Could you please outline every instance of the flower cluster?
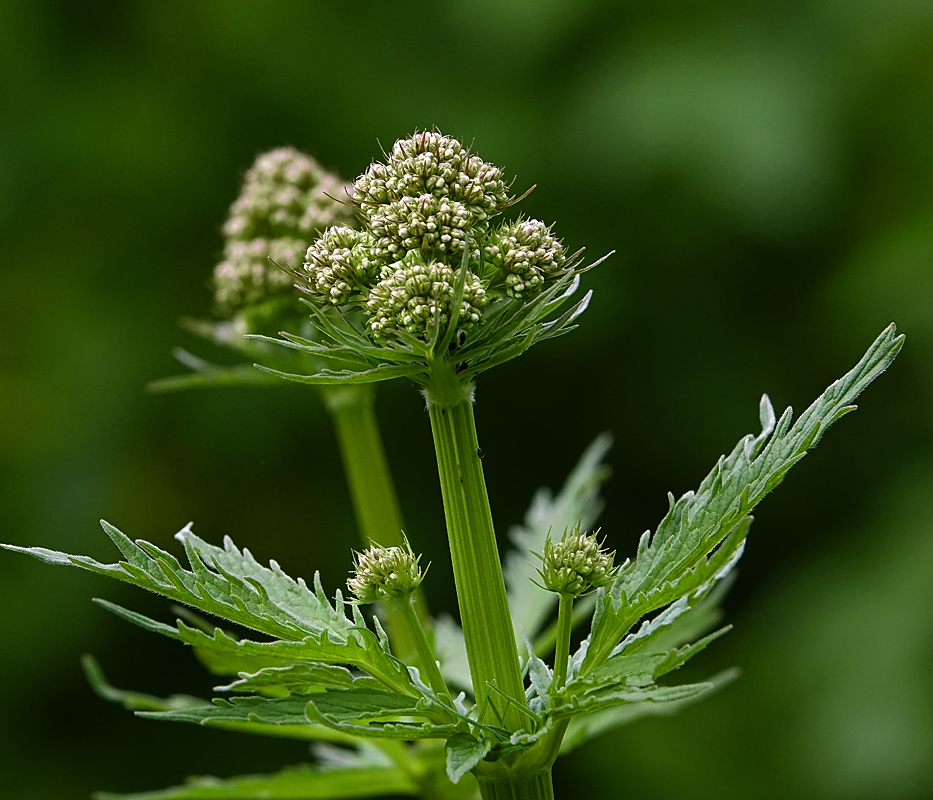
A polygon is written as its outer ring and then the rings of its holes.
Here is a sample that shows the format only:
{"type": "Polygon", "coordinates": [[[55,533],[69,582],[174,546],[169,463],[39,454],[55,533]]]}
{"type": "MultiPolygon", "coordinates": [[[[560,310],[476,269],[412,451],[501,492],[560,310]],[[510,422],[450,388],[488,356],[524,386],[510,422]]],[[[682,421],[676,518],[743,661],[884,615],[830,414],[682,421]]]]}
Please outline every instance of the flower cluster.
{"type": "Polygon", "coordinates": [[[379,601],[408,599],[422,581],[424,576],[419,566],[420,556],[415,556],[406,542],[405,546],[387,547],[373,546],[361,553],[356,553],[354,560],[354,574],[348,579],[347,584],[357,603],[367,604],[379,601]]]}
{"type": "Polygon", "coordinates": [[[232,206],[223,230],[225,237],[224,259],[215,267],[213,280],[216,304],[222,313],[235,314],[271,299],[291,295],[294,279],[274,264],[296,267],[302,263],[308,246],[321,230],[340,223],[354,225],[355,217],[352,208],[333,199],[346,194],[346,185],[336,176],[326,170],[310,157],[292,148],[285,147],[273,150],[259,156],[246,174],[240,195],[232,206]]]}
{"type": "Polygon", "coordinates": [[[566,252],[561,242],[552,235],[550,228],[539,220],[521,218],[511,223],[505,224],[491,234],[485,247],[487,265],[498,272],[507,295],[519,299],[534,296],[540,292],[548,278],[558,272],[566,262],[566,252]]]}
{"type": "Polygon", "coordinates": [[[586,534],[576,529],[564,533],[562,540],[555,543],[548,538],[545,543],[544,554],[539,556],[543,562],[543,568],[538,570],[546,589],[566,595],[581,596],[610,583],[615,577],[617,570],[613,565],[615,553],[603,550],[597,538],[598,533],[586,534]]]}
{"type": "Polygon", "coordinates": [[[320,302],[359,308],[364,313],[366,332],[377,344],[389,341],[400,331],[426,340],[432,331],[441,328],[457,313],[457,332],[466,332],[479,323],[488,304],[498,299],[532,299],[570,268],[565,248],[544,223],[526,218],[492,227],[491,220],[515,201],[501,169],[483,160],[456,139],[434,131],[422,131],[396,143],[384,162],[375,162],[354,183],[349,197],[365,227],[359,231],[340,226],[329,229],[308,248],[303,268],[305,290],[320,302]],[[468,269],[458,306],[458,278],[465,248],[469,250],[468,269]]]}

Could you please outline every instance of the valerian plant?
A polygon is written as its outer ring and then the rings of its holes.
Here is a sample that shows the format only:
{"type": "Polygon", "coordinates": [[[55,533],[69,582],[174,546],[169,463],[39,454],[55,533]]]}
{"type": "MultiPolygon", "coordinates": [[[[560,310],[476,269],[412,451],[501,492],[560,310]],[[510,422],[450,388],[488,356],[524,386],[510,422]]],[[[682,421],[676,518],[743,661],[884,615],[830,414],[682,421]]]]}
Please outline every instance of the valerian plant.
{"type": "Polygon", "coordinates": [[[184,548],[187,567],[166,551],[102,524],[124,559],[111,565],[38,547],[6,547],[54,564],[75,566],[149,589],[189,608],[169,625],[101,600],[102,606],[136,625],[193,646],[213,673],[231,678],[212,702],[184,696],[161,698],[114,689],[92,659],[84,666],[98,693],[148,717],[312,741],[318,761],[266,776],[191,780],[181,787],[129,797],[169,800],[204,798],[341,798],[396,794],[431,797],[552,798],[551,768],[557,757],[608,729],[699,700],[732,678],[727,672],[700,683],[673,683],[668,676],[722,634],[716,606],[748,537],[752,511],[893,360],[904,342],[892,325],[878,337],[855,367],[832,384],[795,422],[790,407],[778,419],[766,394],[759,405],[760,433],[746,435],[694,490],[674,499],[656,530],[643,534],[635,554],[618,564],[592,526],[599,512],[607,437],[596,439],[556,497],[542,491],[511,538],[514,547],[502,565],[487,494],[473,412],[475,381],[482,373],[574,328],[591,295],[574,300],[584,265],[542,220],[503,216],[517,202],[505,174],[456,139],[428,130],[399,141],[339,196],[343,183],[295,150],[279,150],[258,159],[227,224],[224,259],[215,271],[216,301],[225,321],[193,324],[195,330],[260,362],[260,370],[215,367],[183,353],[195,374],[160,384],[162,389],[286,379],[317,386],[335,421],[364,543],[354,558],[348,596],[327,594],[317,572],[310,583],[287,576],[274,561],[265,567],[227,538],[221,548],[199,539],[188,526],[176,536],[184,548]],[[427,574],[405,537],[372,409],[371,384],[397,378],[412,380],[423,391],[433,435],[461,622],[429,616],[418,591],[427,574]],[[196,610],[252,631],[241,637],[198,616],[196,610]],[[576,650],[570,646],[577,625],[588,625],[576,650]],[[376,602],[376,615],[365,617],[359,606],[376,602]],[[304,293],[302,308],[291,294],[293,283],[304,293]]]}

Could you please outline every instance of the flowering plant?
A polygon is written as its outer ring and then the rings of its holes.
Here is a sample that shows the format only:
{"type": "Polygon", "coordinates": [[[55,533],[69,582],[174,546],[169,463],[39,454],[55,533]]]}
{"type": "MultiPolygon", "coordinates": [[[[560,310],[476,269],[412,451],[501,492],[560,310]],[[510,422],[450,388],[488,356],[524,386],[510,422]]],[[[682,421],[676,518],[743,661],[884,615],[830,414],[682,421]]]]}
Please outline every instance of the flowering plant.
{"type": "Polygon", "coordinates": [[[159,384],[163,389],[284,378],[317,386],[333,417],[366,549],[355,555],[348,602],[339,590],[331,599],[316,573],[311,584],[289,578],[273,560],[266,568],[227,538],[221,548],[196,537],[189,526],[178,534],[189,566],[149,542],[131,540],[107,522],[102,525],[125,559],[111,565],[38,547],[11,547],[51,563],[78,567],[146,588],[191,608],[171,626],[102,600],[101,605],[138,626],[192,645],[212,671],[229,679],[213,702],[189,698],[156,698],[111,688],[94,661],[86,662],[89,678],[101,694],[145,716],[313,741],[318,761],[268,776],[201,780],[135,798],[340,798],[398,794],[427,797],[552,798],[551,768],[556,758],[607,729],[696,701],[732,679],[728,672],[699,683],[672,684],[667,677],[729,628],[712,629],[725,580],[742,554],[754,507],[853,405],[856,396],[892,362],[904,342],[891,327],[883,331],[856,366],[828,388],[795,422],[789,408],[777,419],[766,394],[759,407],[761,433],[744,436],[693,491],[675,500],[655,531],[643,534],[635,554],[618,565],[591,529],[599,510],[607,437],[594,441],[557,496],[538,495],[503,567],[486,490],[473,411],[475,380],[481,373],[573,328],[590,297],[573,301],[584,266],[541,220],[499,217],[517,202],[502,171],[451,137],[427,130],[397,142],[383,162],[375,162],[339,197],[343,183],[294,150],[279,150],[258,159],[226,226],[227,246],[215,273],[217,303],[226,320],[193,325],[197,331],[262,362],[262,372],[214,367],[184,353],[195,374],[159,384]],[[372,383],[405,377],[423,389],[432,428],[461,622],[431,616],[418,589],[426,575],[407,542],[372,409],[372,383]],[[196,615],[197,610],[253,631],[243,638],[196,615]],[[289,291],[294,280],[304,294],[305,313],[289,291]],[[527,552],[540,552],[540,567],[529,565],[527,552]],[[578,648],[570,644],[576,627],[584,628],[578,648]],[[372,618],[359,607],[376,602],[372,618]]]}

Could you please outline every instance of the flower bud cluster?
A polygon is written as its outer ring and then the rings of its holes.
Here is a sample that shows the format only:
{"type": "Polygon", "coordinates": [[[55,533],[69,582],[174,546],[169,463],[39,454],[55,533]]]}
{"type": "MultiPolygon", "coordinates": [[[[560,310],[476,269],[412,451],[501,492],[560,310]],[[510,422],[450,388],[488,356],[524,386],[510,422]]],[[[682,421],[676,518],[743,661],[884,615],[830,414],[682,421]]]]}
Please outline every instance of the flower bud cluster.
{"type": "Polygon", "coordinates": [[[215,300],[220,309],[230,310],[258,304],[291,288],[294,280],[287,273],[274,267],[270,260],[280,264],[291,264],[300,263],[307,245],[301,240],[285,237],[277,239],[256,238],[249,240],[229,240],[224,251],[224,260],[217,265],[214,272],[215,300]]]}
{"type": "MultiPolygon", "coordinates": [[[[456,274],[453,268],[440,261],[426,261],[421,251],[411,251],[371,290],[365,306],[370,313],[370,327],[374,339],[381,342],[390,338],[393,330],[403,330],[416,335],[423,335],[436,320],[443,326],[449,320],[455,299],[456,274]]],[[[479,321],[487,301],[486,293],[478,276],[471,274],[467,278],[460,306],[458,327],[466,331],[479,321]]]]}
{"type": "Polygon", "coordinates": [[[537,295],[543,289],[547,279],[558,273],[566,265],[567,253],[560,240],[553,236],[549,227],[539,220],[519,218],[513,222],[502,225],[490,235],[485,247],[486,264],[501,274],[505,292],[509,297],[520,299],[537,295]]]}
{"type": "Polygon", "coordinates": [[[420,556],[415,556],[406,542],[405,546],[387,547],[373,546],[361,553],[356,553],[354,559],[354,574],[348,579],[347,584],[357,603],[367,604],[379,601],[407,599],[420,584],[424,576],[419,566],[420,556]]]}
{"type": "Polygon", "coordinates": [[[556,543],[547,538],[542,556],[543,566],[538,571],[547,590],[567,595],[581,596],[610,583],[614,578],[617,570],[613,565],[615,553],[603,550],[597,538],[598,533],[586,534],[575,529],[564,533],[562,540],[556,543]]]}
{"type": "Polygon", "coordinates": [[[366,230],[329,229],[308,249],[303,268],[308,293],[326,303],[355,306],[364,312],[368,333],[377,343],[391,340],[395,330],[424,338],[452,317],[456,285],[465,246],[470,248],[469,269],[457,320],[458,333],[467,331],[479,323],[488,303],[499,298],[531,299],[565,271],[567,256],[562,244],[542,221],[522,219],[491,229],[491,219],[514,202],[502,169],[483,160],[457,140],[432,129],[396,142],[384,162],[375,162],[355,181],[349,196],[366,230]]]}
{"type": "Polygon", "coordinates": [[[333,199],[345,194],[346,184],[318,164],[313,158],[286,146],[260,155],[246,174],[240,195],[231,207],[229,216],[223,228],[225,239],[224,257],[214,270],[215,300],[220,311],[231,315],[271,299],[291,294],[294,279],[274,264],[296,268],[301,264],[308,246],[321,230],[340,223],[354,224],[355,215],[350,207],[333,199]]]}

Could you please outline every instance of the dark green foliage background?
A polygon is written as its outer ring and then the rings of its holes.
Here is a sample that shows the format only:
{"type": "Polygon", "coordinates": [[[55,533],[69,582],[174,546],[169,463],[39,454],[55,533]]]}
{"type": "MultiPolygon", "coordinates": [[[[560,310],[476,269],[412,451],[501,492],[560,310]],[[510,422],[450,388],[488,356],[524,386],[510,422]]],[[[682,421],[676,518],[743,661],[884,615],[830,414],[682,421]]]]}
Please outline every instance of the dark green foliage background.
{"type": "MultiPolygon", "coordinates": [[[[476,410],[499,533],[520,518],[537,485],[557,486],[585,445],[603,429],[617,436],[603,530],[624,555],[666,509],[665,492],[694,488],[719,455],[755,426],[758,396],[767,389],[776,405],[802,408],[855,361],[883,326],[895,319],[909,342],[895,367],[762,507],[727,613],[737,630],[691,666],[698,677],[738,663],[744,676],[721,695],[674,718],[648,721],[610,735],[557,766],[559,787],[592,787],[587,796],[738,798],[923,798],[933,793],[933,450],[933,5],[919,0],[642,2],[583,0],[407,2],[24,2],[0,2],[0,539],[111,558],[115,553],[95,522],[102,515],[129,534],[165,546],[188,520],[211,542],[226,534],[298,575],[320,568],[331,591],[343,582],[356,534],[330,427],[313,393],[303,386],[149,396],[143,385],[178,370],[169,352],[179,344],[220,359],[178,329],[177,318],[208,313],[208,276],[221,248],[219,226],[255,153],[291,143],[352,178],[396,138],[428,125],[475,141],[480,154],[517,174],[516,191],[538,184],[522,209],[557,225],[569,247],[617,254],[584,281],[596,294],[580,330],[482,378],[476,410]]],[[[156,693],[207,693],[211,684],[185,649],[132,629],[88,602],[95,594],[169,618],[167,605],[118,585],[7,554],[0,556],[0,783],[4,796],[25,800],[85,798],[93,788],[126,791],[162,787],[189,773],[238,774],[303,760],[305,745],[142,721],[93,697],[79,670],[79,653],[94,652],[116,685],[156,693]]],[[[413,544],[434,564],[426,587],[436,608],[453,605],[432,444],[423,402],[411,386],[384,386],[378,408],[413,544]]]]}

